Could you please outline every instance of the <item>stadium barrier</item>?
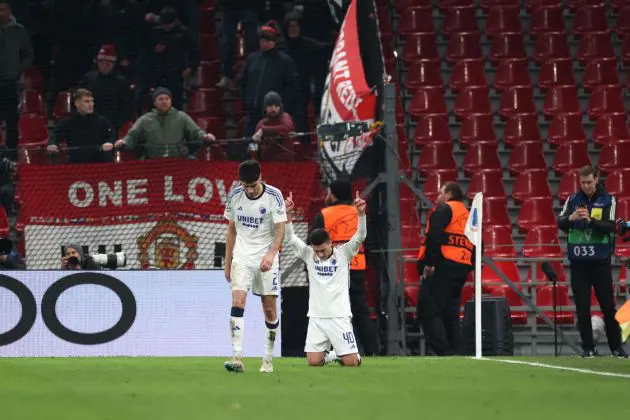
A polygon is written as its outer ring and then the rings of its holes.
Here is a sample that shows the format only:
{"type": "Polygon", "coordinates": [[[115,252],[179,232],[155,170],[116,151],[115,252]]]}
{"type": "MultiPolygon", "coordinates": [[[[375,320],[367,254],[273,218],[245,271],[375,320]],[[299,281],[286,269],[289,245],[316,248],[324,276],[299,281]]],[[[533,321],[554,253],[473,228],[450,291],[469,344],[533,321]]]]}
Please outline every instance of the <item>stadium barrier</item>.
{"type": "MultiPolygon", "coordinates": [[[[0,274],[0,357],[68,357],[115,356],[231,356],[232,350],[228,335],[230,319],[231,296],[222,271],[195,270],[191,271],[105,271],[98,272],[54,271],[11,271],[0,274]]],[[[263,356],[266,327],[262,310],[251,310],[245,320],[247,332],[244,336],[243,351],[248,356],[263,356]]],[[[280,356],[281,340],[279,331],[274,353],[280,356]]]]}

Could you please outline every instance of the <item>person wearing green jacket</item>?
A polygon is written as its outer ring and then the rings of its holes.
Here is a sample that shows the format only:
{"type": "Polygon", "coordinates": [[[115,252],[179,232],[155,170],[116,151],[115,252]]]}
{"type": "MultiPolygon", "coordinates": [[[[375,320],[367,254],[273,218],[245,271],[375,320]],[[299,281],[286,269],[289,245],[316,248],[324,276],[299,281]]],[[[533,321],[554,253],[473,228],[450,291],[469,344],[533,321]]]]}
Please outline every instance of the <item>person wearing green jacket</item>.
{"type": "Polygon", "coordinates": [[[199,146],[193,143],[202,141],[211,142],[215,141],[215,137],[211,134],[203,131],[197,125],[185,112],[173,108],[171,91],[163,87],[157,87],[153,94],[154,109],[137,120],[125,137],[116,141],[114,147],[119,148],[124,146],[130,149],[142,148],[142,158],[185,157],[194,152],[193,148],[199,146]]]}

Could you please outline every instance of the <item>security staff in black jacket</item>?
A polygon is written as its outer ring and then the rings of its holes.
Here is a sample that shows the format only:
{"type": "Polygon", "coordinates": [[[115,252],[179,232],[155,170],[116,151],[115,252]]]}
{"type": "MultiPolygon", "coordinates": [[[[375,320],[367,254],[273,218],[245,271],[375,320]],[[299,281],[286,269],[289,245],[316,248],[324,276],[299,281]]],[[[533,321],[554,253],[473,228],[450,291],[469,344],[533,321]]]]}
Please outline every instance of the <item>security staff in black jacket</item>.
{"type": "Polygon", "coordinates": [[[591,288],[593,288],[603,313],[608,343],[613,356],[628,358],[627,354],[621,345],[621,331],[615,317],[615,306],[611,268],[611,258],[615,242],[615,198],[604,190],[598,183],[598,170],[590,166],[581,167],[579,174],[581,190],[568,198],[558,219],[558,227],[569,235],[567,250],[570,263],[571,285],[573,291],[578,323],[582,344],[582,357],[591,358],[597,355],[593,338],[591,319],[591,288]]]}

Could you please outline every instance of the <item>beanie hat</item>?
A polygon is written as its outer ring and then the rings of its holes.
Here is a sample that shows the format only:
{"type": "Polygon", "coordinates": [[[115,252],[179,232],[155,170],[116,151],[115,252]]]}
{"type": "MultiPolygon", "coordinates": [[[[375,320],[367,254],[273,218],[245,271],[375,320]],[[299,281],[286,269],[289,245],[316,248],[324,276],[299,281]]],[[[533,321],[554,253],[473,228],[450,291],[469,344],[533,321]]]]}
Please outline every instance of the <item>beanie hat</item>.
{"type": "Polygon", "coordinates": [[[284,22],[287,27],[291,22],[296,22],[301,23],[302,19],[302,14],[297,12],[293,11],[288,13],[285,16],[284,22]]]}
{"type": "Polygon", "coordinates": [[[337,200],[342,201],[352,201],[352,185],[349,180],[341,179],[337,179],[330,184],[330,192],[335,196],[337,200]]]}
{"type": "Polygon", "coordinates": [[[259,35],[260,38],[276,42],[278,34],[277,25],[275,21],[269,21],[260,28],[259,35]]]}
{"type": "Polygon", "coordinates": [[[281,96],[276,92],[274,91],[270,91],[264,96],[263,105],[265,109],[269,106],[274,105],[278,106],[282,108],[283,105],[281,96]]]}
{"type": "Polygon", "coordinates": [[[76,250],[79,255],[79,259],[81,263],[82,262],[86,259],[85,258],[84,252],[82,246],[79,245],[74,243],[70,243],[65,246],[65,250],[66,249],[70,248],[76,250]]]}
{"type": "Polygon", "coordinates": [[[99,51],[97,56],[97,60],[100,60],[116,62],[117,60],[117,56],[115,46],[110,44],[105,44],[107,45],[103,45],[99,51]]]}
{"type": "Polygon", "coordinates": [[[152,100],[154,103],[158,96],[162,95],[166,95],[172,98],[172,94],[170,90],[164,87],[157,87],[154,91],[152,96],[152,100]]]}

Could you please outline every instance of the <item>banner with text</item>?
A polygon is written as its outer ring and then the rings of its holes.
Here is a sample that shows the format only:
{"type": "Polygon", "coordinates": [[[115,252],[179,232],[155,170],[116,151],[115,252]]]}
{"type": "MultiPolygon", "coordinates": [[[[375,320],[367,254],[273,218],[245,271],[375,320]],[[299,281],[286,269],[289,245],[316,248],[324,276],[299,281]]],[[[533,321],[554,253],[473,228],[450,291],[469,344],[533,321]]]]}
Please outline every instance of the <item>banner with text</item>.
{"type": "MultiPolygon", "coordinates": [[[[120,164],[21,166],[19,170],[20,225],[24,227],[27,269],[59,269],[62,245],[78,243],[90,254],[124,251],[127,255],[129,269],[222,269],[225,250],[226,221],[222,218],[229,191],[239,184],[237,173],[238,162],[212,162],[176,159],[164,159],[120,164]]],[[[290,191],[298,208],[297,233],[305,240],[308,227],[307,215],[317,184],[318,168],[315,162],[296,163],[262,163],[263,180],[279,188],[286,196],[290,191]]],[[[281,269],[291,266],[297,259],[289,248],[281,253],[281,269]]],[[[302,280],[291,276],[284,285],[305,281],[301,273],[302,280]]]]}
{"type": "MultiPolygon", "coordinates": [[[[221,271],[198,271],[189,272],[131,271],[119,272],[90,272],[8,271],[0,274],[0,357],[78,357],[101,356],[230,356],[232,352],[230,337],[230,319],[231,293],[221,271]]],[[[251,310],[245,319],[246,331],[243,346],[244,356],[264,356],[266,328],[262,311],[251,310]]],[[[274,354],[280,356],[280,331],[278,331],[274,354]]]]}

